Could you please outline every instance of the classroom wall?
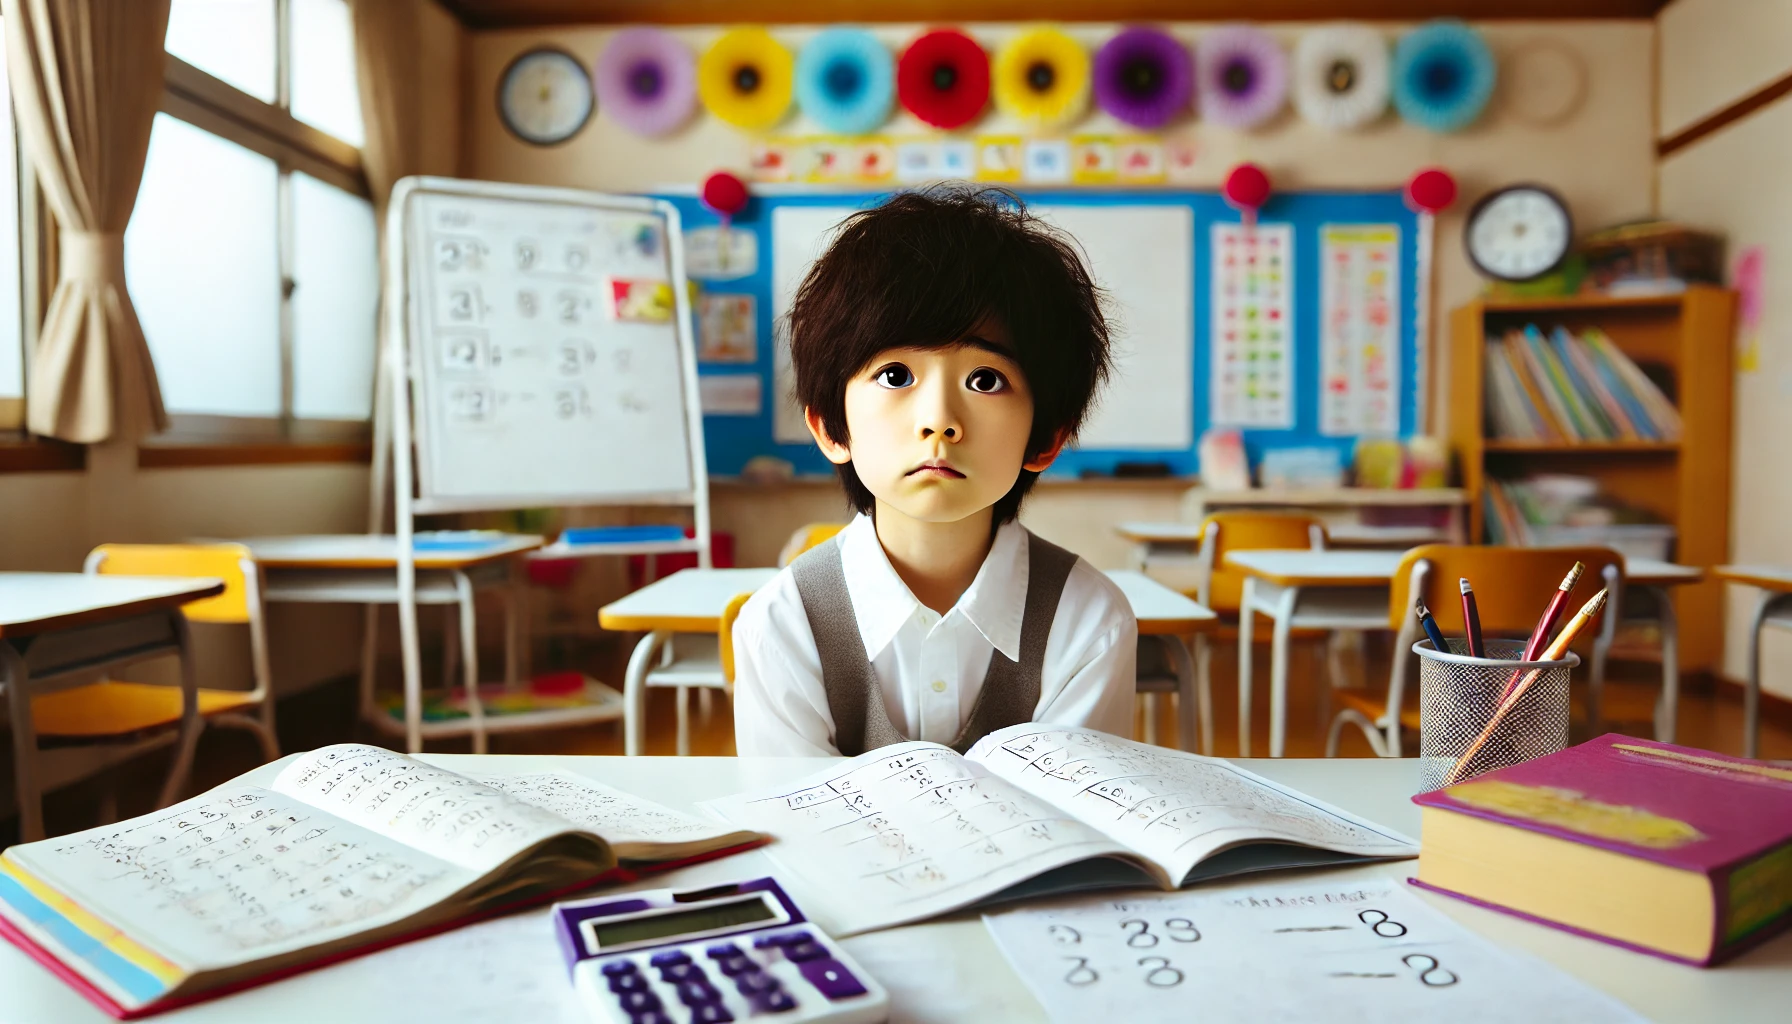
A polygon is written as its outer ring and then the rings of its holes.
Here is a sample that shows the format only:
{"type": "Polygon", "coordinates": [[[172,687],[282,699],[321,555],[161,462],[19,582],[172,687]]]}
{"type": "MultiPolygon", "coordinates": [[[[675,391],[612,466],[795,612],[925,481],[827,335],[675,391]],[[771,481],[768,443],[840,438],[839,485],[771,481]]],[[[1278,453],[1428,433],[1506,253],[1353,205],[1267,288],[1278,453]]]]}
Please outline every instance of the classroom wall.
{"type": "MultiPolygon", "coordinates": [[[[1248,159],[1266,166],[1280,189],[1383,189],[1398,186],[1423,165],[1447,166],[1462,185],[1462,202],[1438,221],[1438,315],[1475,295],[1482,283],[1462,255],[1461,216],[1473,199],[1495,187],[1521,180],[1540,181],[1561,191],[1582,225],[1602,225],[1649,214],[1652,202],[1654,25],[1646,21],[1499,22],[1481,25],[1498,57],[1505,62],[1538,43],[1554,44],[1579,56],[1588,86],[1581,106],[1557,125],[1530,125],[1507,97],[1499,96],[1479,123],[1458,135],[1438,136],[1407,127],[1391,113],[1370,131],[1339,135],[1306,124],[1290,111],[1261,132],[1245,134],[1187,121],[1174,131],[1192,137],[1200,148],[1201,186],[1217,188],[1232,165],[1248,159]]],[[[699,111],[687,127],[668,139],[648,141],[623,132],[600,111],[579,135],[559,147],[536,147],[520,141],[503,128],[495,107],[496,82],[509,61],[531,47],[554,44],[592,62],[612,33],[610,28],[581,26],[470,32],[465,52],[462,174],[470,177],[619,191],[692,183],[717,168],[745,169],[751,137],[699,111]]],[[[1119,488],[1091,498],[1072,488],[1042,488],[1030,502],[1025,519],[1047,535],[1105,567],[1123,566],[1127,549],[1112,536],[1110,524],[1120,518],[1177,518],[1173,503],[1159,509],[1155,491],[1119,488]]],[[[716,493],[716,522],[740,523],[740,552],[777,551],[792,515],[761,517],[731,506],[740,501],[777,506],[734,489],[716,493]]],[[[1434,345],[1433,422],[1441,426],[1445,345],[1434,345]]],[[[1012,25],[975,25],[970,28],[991,49],[1019,29],[1012,25]]],[[[920,123],[899,112],[883,130],[894,137],[923,135],[920,123]]],[[[896,48],[914,36],[920,25],[875,26],[874,30],[896,48]]],[[[1076,24],[1066,30],[1095,44],[1113,33],[1114,25],[1076,24]]],[[[698,52],[722,30],[696,27],[675,29],[698,52]]],[[[1078,124],[1077,131],[1118,133],[1120,126],[1098,113],[1078,124]]],[[[815,30],[790,26],[775,31],[795,49],[815,30]]],[[[816,130],[799,116],[779,126],[779,134],[809,134],[816,130]]],[[[1169,30],[1192,41],[1209,25],[1176,22],[1169,30]]],[[[993,113],[977,124],[979,134],[1013,128],[993,113]]],[[[1278,23],[1269,27],[1292,42],[1305,25],[1278,23]]],[[[1390,39],[1406,26],[1388,25],[1390,39]]]]}
{"type": "MultiPolygon", "coordinates": [[[[1765,245],[1765,293],[1757,370],[1737,372],[1734,395],[1734,437],[1730,533],[1733,562],[1792,564],[1792,532],[1786,529],[1786,510],[1792,509],[1792,477],[1783,445],[1792,434],[1792,189],[1785,168],[1792,149],[1792,97],[1784,97],[1664,158],[1659,165],[1660,214],[1725,234],[1731,261],[1746,246],[1765,245]]],[[[1792,0],[1677,0],[1661,13],[1663,136],[1713,114],[1792,71],[1792,0]]],[[[1757,591],[1730,586],[1727,597],[1724,675],[1737,681],[1746,677],[1749,628],[1757,591]]],[[[1792,699],[1792,634],[1770,629],[1763,642],[1763,686],[1792,699]]]]}

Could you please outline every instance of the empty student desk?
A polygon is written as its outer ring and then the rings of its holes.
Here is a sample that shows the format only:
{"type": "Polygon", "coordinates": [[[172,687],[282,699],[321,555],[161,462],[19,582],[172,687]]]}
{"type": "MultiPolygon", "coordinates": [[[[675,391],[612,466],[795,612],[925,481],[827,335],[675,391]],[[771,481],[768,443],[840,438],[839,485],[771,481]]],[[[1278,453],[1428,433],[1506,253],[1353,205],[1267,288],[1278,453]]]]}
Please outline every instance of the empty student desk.
{"type": "Polygon", "coordinates": [[[1736,584],[1754,587],[1762,591],[1751,624],[1749,644],[1749,665],[1745,696],[1744,757],[1757,757],[1760,680],[1760,648],[1762,631],[1769,623],[1792,626],[1792,568],[1755,565],[1725,565],[1712,570],[1716,578],[1736,584]]]}
{"type": "MultiPolygon", "coordinates": [[[[374,701],[378,604],[399,604],[397,537],[390,535],[302,535],[244,539],[266,576],[266,602],[365,604],[366,608],[360,683],[360,714],[384,731],[406,735],[407,749],[416,752],[425,738],[472,734],[475,752],[484,753],[488,728],[479,699],[474,595],[478,589],[497,588],[504,594],[506,623],[505,685],[514,686],[518,680],[522,605],[515,565],[517,557],[542,546],[541,536],[424,534],[415,539],[416,604],[458,605],[458,646],[451,632],[445,650],[445,674],[452,677],[455,661],[460,661],[468,697],[467,719],[421,723],[420,657],[414,637],[403,637],[406,722],[400,725],[378,709],[374,701]]],[[[535,727],[544,723],[534,714],[503,721],[507,728],[535,727]]],[[[614,709],[591,709],[585,719],[614,718],[614,709]]],[[[584,712],[585,708],[554,712],[556,723],[571,724],[566,715],[584,712]]]]}
{"type": "MultiPolygon", "coordinates": [[[[1203,730],[1203,752],[1211,752],[1211,695],[1197,685],[1198,677],[1187,645],[1197,634],[1216,627],[1217,615],[1208,608],[1136,571],[1110,570],[1105,573],[1122,590],[1138,622],[1138,635],[1159,637],[1173,669],[1178,700],[1179,737],[1181,749],[1194,751],[1197,728],[1203,730]]],[[[1141,679],[1140,686],[1147,699],[1144,740],[1156,744],[1155,700],[1158,688],[1149,680],[1141,679]]]]}
{"type": "Polygon", "coordinates": [[[1703,569],[1650,559],[1627,559],[1625,566],[1625,586],[1627,590],[1640,590],[1654,597],[1657,610],[1656,619],[1660,627],[1663,685],[1654,714],[1656,739],[1673,743],[1676,737],[1679,682],[1677,617],[1669,591],[1672,587],[1699,582],[1705,577],[1703,569]]]}
{"type": "MultiPolygon", "coordinates": [[[[93,575],[78,573],[7,573],[0,573],[0,686],[7,692],[22,840],[31,841],[44,838],[40,792],[71,780],[53,772],[41,781],[38,776],[37,742],[31,716],[32,691],[45,692],[63,685],[85,684],[103,670],[167,654],[182,656],[183,729],[197,728],[197,694],[193,676],[186,668],[187,627],[179,606],[224,591],[219,580],[93,575]]],[[[176,734],[168,732],[121,751],[119,759],[162,744],[176,734]]]]}
{"type": "MultiPolygon", "coordinates": [[[[1154,567],[1193,567],[1197,565],[1203,522],[1124,522],[1115,527],[1115,533],[1134,544],[1132,564],[1136,570],[1146,571],[1154,567]]],[[[1404,550],[1422,544],[1448,541],[1449,531],[1439,527],[1340,523],[1326,526],[1326,540],[1328,548],[1379,548],[1404,550]]]]}

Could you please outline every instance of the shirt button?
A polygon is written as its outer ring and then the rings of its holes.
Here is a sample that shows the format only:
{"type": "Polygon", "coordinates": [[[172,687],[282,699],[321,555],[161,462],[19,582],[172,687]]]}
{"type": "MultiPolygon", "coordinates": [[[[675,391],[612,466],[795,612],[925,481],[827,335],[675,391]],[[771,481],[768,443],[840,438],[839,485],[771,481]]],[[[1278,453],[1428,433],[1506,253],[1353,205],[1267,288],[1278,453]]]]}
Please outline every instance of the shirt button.
{"type": "Polygon", "coordinates": [[[936,680],[931,683],[932,690],[936,693],[943,693],[946,689],[946,683],[940,680],[936,680]]]}

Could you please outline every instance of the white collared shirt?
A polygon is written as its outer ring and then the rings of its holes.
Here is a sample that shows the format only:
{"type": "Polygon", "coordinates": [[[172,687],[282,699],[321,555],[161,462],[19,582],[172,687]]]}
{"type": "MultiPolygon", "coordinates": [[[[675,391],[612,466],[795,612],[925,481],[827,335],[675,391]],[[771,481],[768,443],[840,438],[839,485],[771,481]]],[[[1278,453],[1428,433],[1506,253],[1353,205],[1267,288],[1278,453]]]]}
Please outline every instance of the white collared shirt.
{"type": "MultiPolygon", "coordinates": [[[[828,543],[838,544],[851,605],[892,725],[908,738],[951,744],[970,715],[995,649],[1017,661],[1029,570],[1027,532],[1013,521],[1001,527],[972,584],[943,617],[920,603],[890,564],[869,517],[861,515],[828,543]]],[[[787,567],[743,606],[733,630],[736,671],[734,707],[737,751],[743,755],[802,756],[839,755],[818,653],[793,573],[787,567]]],[[[1046,644],[1034,721],[1076,726],[1129,736],[1133,725],[1137,624],[1125,596],[1104,574],[1079,557],[1065,583],[1046,644]]]]}

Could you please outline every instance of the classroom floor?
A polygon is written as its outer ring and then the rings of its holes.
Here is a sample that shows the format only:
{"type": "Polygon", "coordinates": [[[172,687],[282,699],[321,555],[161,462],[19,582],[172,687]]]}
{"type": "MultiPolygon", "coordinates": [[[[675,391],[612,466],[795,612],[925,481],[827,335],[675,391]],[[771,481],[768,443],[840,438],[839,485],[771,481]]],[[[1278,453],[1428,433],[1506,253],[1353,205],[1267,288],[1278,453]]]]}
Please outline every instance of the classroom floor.
{"type": "MultiPolygon", "coordinates": [[[[170,757],[164,751],[52,794],[45,802],[46,825],[52,835],[96,826],[102,799],[109,790],[116,794],[118,815],[126,818],[151,811],[170,757]]],[[[355,686],[346,678],[283,700],[277,708],[281,748],[290,752],[350,740],[399,745],[355,720],[355,686]]],[[[1683,683],[1678,742],[1727,753],[1740,753],[1742,710],[1736,689],[1695,679],[1683,683]]],[[[1330,714],[1325,708],[1326,689],[1312,649],[1296,649],[1291,665],[1287,757],[1322,757],[1330,714]]],[[[493,736],[491,752],[620,755],[624,747],[620,722],[573,729],[493,736]]],[[[1647,737],[1659,670],[1649,665],[1616,665],[1607,686],[1607,729],[1647,737]]],[[[191,792],[221,783],[260,764],[259,748],[247,732],[209,728],[201,739],[191,792]]],[[[1233,757],[1237,752],[1237,695],[1234,651],[1220,644],[1212,659],[1216,754],[1233,757]]],[[[699,755],[733,755],[733,723],[727,700],[718,691],[707,716],[699,714],[697,697],[692,698],[692,751],[699,755]]],[[[650,756],[675,753],[675,705],[672,690],[650,691],[646,746],[650,756]]],[[[1267,750],[1268,666],[1260,655],[1253,701],[1253,754],[1263,756],[1267,750]]],[[[619,687],[627,648],[608,644],[586,654],[582,668],[619,687]]],[[[1761,757],[1792,760],[1792,727],[1764,715],[1761,736],[1761,757]]],[[[1167,694],[1159,703],[1158,741],[1171,746],[1177,742],[1175,704],[1167,694]]],[[[1386,655],[1373,644],[1358,671],[1383,686],[1387,677],[1386,655]]],[[[1345,731],[1340,756],[1371,756],[1368,745],[1353,727],[1345,731]]],[[[0,783],[10,789],[11,751],[0,738],[0,783]]],[[[16,840],[16,819],[0,820],[0,848],[16,840]]],[[[432,750],[467,752],[470,743],[462,740],[430,745],[432,750]]],[[[1585,724],[1577,719],[1573,740],[1587,739],[1585,724]]],[[[395,665],[381,678],[395,678],[395,665]]]]}

